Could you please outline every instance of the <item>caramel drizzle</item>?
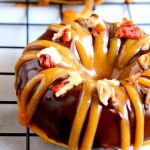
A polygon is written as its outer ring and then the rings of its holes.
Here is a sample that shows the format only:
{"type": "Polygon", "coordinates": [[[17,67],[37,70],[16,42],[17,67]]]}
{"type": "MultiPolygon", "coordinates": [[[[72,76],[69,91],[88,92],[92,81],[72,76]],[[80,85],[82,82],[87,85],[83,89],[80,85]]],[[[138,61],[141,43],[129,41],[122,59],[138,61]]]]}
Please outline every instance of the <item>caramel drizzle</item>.
{"type": "Polygon", "coordinates": [[[127,83],[128,82],[122,81],[122,84],[126,90],[132,103],[135,110],[136,120],[135,138],[134,149],[137,150],[138,150],[143,143],[144,135],[144,111],[142,101],[140,97],[135,88],[127,83]]]}
{"type": "Polygon", "coordinates": [[[99,102],[98,98],[94,98],[92,102],[90,112],[89,119],[88,121],[86,130],[84,136],[80,150],[86,150],[84,149],[88,150],[92,149],[94,139],[97,128],[99,121],[100,116],[102,107],[99,103],[99,102]]]}
{"type": "Polygon", "coordinates": [[[140,78],[139,79],[139,84],[141,84],[145,86],[146,87],[150,87],[150,80],[142,77],[140,78]]]}
{"type": "Polygon", "coordinates": [[[120,131],[121,135],[120,133],[121,139],[121,149],[123,150],[127,150],[129,148],[130,144],[130,128],[129,121],[127,113],[127,109],[126,106],[123,106],[122,109],[122,113],[121,111],[122,117],[120,121],[120,127],[121,133],[120,131]]]}
{"type": "Polygon", "coordinates": [[[71,150],[74,150],[78,148],[78,145],[81,131],[83,127],[84,122],[86,118],[87,114],[91,101],[92,97],[91,96],[94,89],[94,85],[93,81],[87,82],[89,81],[85,81],[85,83],[83,83],[83,87],[82,92],[77,110],[72,126],[71,132],[70,134],[69,141],[68,145],[71,150]]]}
{"type": "Polygon", "coordinates": [[[146,36],[138,40],[134,40],[128,39],[125,43],[122,49],[121,48],[121,53],[118,57],[118,61],[117,68],[118,68],[120,69],[125,67],[133,56],[135,56],[138,51],[140,51],[140,49],[143,45],[144,47],[144,44],[150,40],[150,36],[146,35],[146,36]]]}
{"type": "MultiPolygon", "coordinates": [[[[84,80],[83,83],[82,93],[77,110],[73,123],[68,144],[70,149],[74,150],[78,149],[78,145],[80,136],[85,120],[87,116],[87,112],[90,107],[90,113],[88,122],[84,137],[82,142],[81,149],[90,150],[92,147],[101,112],[101,107],[98,101],[92,94],[95,90],[95,86],[96,82],[94,76],[87,75],[83,70],[81,65],[75,57],[70,49],[51,41],[42,40],[38,40],[28,45],[24,52],[22,56],[19,60],[16,66],[16,77],[20,67],[23,63],[36,58],[36,51],[25,52],[27,49],[36,46],[40,46],[47,47],[52,46],[56,48],[59,52],[65,59],[64,61],[68,64],[69,62],[68,68],[52,68],[44,70],[40,72],[31,79],[26,85],[22,92],[21,97],[21,110],[22,112],[20,117],[21,123],[26,125],[30,124],[30,122],[36,110],[43,95],[52,83],[63,75],[67,77],[69,72],[74,70],[80,73],[84,80]],[[36,91],[32,96],[30,102],[28,102],[28,98],[33,90],[39,83],[39,85],[36,91]]],[[[76,44],[77,50],[80,56],[81,62],[84,67],[89,70],[93,69],[97,74],[97,79],[105,77],[109,77],[112,72],[115,62],[118,69],[125,67],[129,61],[144,44],[146,42],[150,40],[150,36],[146,36],[138,40],[127,40],[124,45],[119,56],[118,54],[120,39],[114,38],[111,39],[110,44],[109,51],[107,47],[108,43],[108,31],[106,31],[101,34],[95,37],[94,42],[94,57],[87,56],[87,52],[85,48],[83,48],[82,44],[76,44]],[[105,71],[106,66],[108,66],[109,70],[105,71]],[[91,63],[87,63],[87,58],[90,62],[91,63]],[[93,62],[93,66],[92,67],[91,62],[93,62]]],[[[126,91],[132,103],[135,110],[136,120],[136,127],[134,149],[138,149],[142,145],[143,141],[144,133],[144,112],[142,103],[139,95],[133,87],[123,80],[122,79],[122,84],[126,91]]],[[[120,106],[121,110],[120,114],[121,113],[123,117],[120,122],[121,130],[121,147],[123,150],[127,150],[130,145],[130,137],[129,122],[128,117],[126,114],[126,106],[120,106]]],[[[145,86],[149,86],[150,80],[146,78],[150,76],[150,71],[149,70],[142,72],[142,77],[139,78],[139,83],[145,86]]],[[[81,31],[81,27],[73,22],[72,24],[75,31],[79,34],[79,31],[81,31]]],[[[85,36],[82,31],[82,36],[79,36],[79,40],[90,33],[85,28],[85,36]]],[[[131,71],[130,69],[125,73],[124,71],[121,75],[125,77],[131,71]]],[[[116,88],[114,92],[117,92],[116,88]]]]}
{"type": "Polygon", "coordinates": [[[82,45],[79,41],[76,41],[75,44],[80,58],[81,62],[85,68],[90,70],[91,68],[92,70],[93,63],[92,56],[89,56],[86,52],[86,51],[82,45]],[[86,57],[86,62],[85,60],[86,57]]]}
{"type": "Polygon", "coordinates": [[[24,113],[22,115],[22,124],[26,124],[25,125],[29,123],[33,116],[43,95],[52,83],[56,80],[63,76],[66,76],[67,78],[69,70],[60,68],[49,68],[51,69],[47,69],[40,72],[29,81],[26,85],[23,91],[22,90],[21,99],[22,99],[21,102],[22,109],[24,113]],[[32,91],[39,82],[40,84],[37,89],[32,96],[30,101],[28,104],[28,99],[32,91]]]}

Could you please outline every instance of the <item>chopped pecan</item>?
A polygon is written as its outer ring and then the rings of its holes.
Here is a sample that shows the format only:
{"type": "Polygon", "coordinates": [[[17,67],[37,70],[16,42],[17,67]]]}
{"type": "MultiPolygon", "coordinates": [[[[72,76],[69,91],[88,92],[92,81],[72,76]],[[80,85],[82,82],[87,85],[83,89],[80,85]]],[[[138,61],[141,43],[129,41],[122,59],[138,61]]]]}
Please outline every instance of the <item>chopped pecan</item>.
{"type": "Polygon", "coordinates": [[[66,82],[61,82],[60,84],[56,84],[52,89],[52,92],[55,94],[62,89],[65,85],[69,83],[69,81],[64,81],[66,82]]]}
{"type": "Polygon", "coordinates": [[[119,28],[117,29],[116,34],[115,36],[119,38],[125,38],[134,39],[138,39],[142,37],[143,36],[143,32],[137,25],[133,24],[133,22],[129,20],[126,20],[126,19],[122,22],[124,23],[121,23],[119,28]]]}
{"type": "Polygon", "coordinates": [[[130,83],[129,84],[133,86],[133,87],[137,87],[138,85],[138,79],[141,77],[141,73],[137,73],[135,74],[134,74],[127,78],[126,81],[130,83]]]}
{"type": "Polygon", "coordinates": [[[102,26],[99,22],[92,30],[91,34],[94,36],[98,36],[96,35],[103,33],[101,32],[105,31],[105,28],[103,26],[103,24],[102,26]]]}
{"type": "Polygon", "coordinates": [[[41,54],[39,57],[39,61],[41,66],[49,68],[50,67],[55,67],[55,63],[51,60],[51,57],[47,54],[41,54]]]}
{"type": "Polygon", "coordinates": [[[148,54],[145,54],[141,56],[137,59],[139,65],[142,69],[143,70],[148,70],[150,66],[150,58],[148,54]]]}
{"type": "Polygon", "coordinates": [[[93,12],[89,18],[88,18],[87,22],[87,26],[88,28],[92,28],[96,26],[98,22],[98,18],[99,18],[98,14],[94,13],[93,12]]]}
{"type": "Polygon", "coordinates": [[[65,28],[67,29],[64,29],[62,37],[62,41],[65,42],[67,42],[71,40],[71,30],[69,28],[65,28]]]}
{"type": "Polygon", "coordinates": [[[61,83],[53,87],[53,90],[52,90],[56,97],[58,97],[65,94],[66,92],[70,90],[75,86],[77,86],[82,83],[82,79],[81,76],[76,72],[74,71],[69,73],[69,78],[64,81],[61,83]]]}
{"type": "MultiPolygon", "coordinates": [[[[97,89],[100,102],[106,106],[107,106],[110,98],[111,98],[111,103],[115,103],[117,100],[115,93],[114,87],[111,85],[114,85],[114,81],[111,82],[111,80],[107,80],[109,81],[107,82],[106,78],[105,80],[99,80],[97,83],[97,89]]],[[[118,81],[117,83],[117,79],[115,85],[118,85],[118,82],[119,82],[120,85],[120,82],[118,81]]]]}
{"type": "Polygon", "coordinates": [[[54,33],[54,34],[52,38],[53,41],[57,41],[68,42],[71,40],[71,27],[72,26],[68,25],[64,27],[59,29],[57,33],[54,33]]]}
{"type": "Polygon", "coordinates": [[[46,67],[56,67],[56,64],[60,63],[62,58],[61,56],[55,47],[50,46],[50,47],[44,49],[37,53],[37,56],[39,60],[41,66],[46,67]]]}
{"type": "Polygon", "coordinates": [[[106,107],[108,105],[108,101],[111,96],[111,89],[110,85],[106,82],[102,81],[98,81],[97,86],[99,98],[99,99],[106,107]]]}

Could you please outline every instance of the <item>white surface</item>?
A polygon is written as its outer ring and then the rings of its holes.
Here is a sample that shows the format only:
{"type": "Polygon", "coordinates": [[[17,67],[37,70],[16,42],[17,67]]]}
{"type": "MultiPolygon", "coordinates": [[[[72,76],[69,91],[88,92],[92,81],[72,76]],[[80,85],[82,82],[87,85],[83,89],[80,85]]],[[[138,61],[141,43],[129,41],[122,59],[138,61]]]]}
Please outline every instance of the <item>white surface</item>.
{"type": "Polygon", "coordinates": [[[133,21],[136,23],[150,23],[150,5],[144,4],[133,5],[135,4],[131,5],[130,5],[132,16],[133,21]]]}
{"type": "Polygon", "coordinates": [[[9,22],[14,23],[25,23],[25,7],[16,7],[16,5],[14,4],[0,4],[0,9],[1,7],[0,13],[1,11],[0,16],[0,21],[1,23],[5,22],[4,23],[8,22],[9,24],[9,22]]]}
{"type": "MultiPolygon", "coordinates": [[[[0,133],[6,133],[7,130],[7,133],[24,133],[26,132],[24,127],[19,124],[18,120],[17,116],[18,118],[18,112],[17,105],[13,104],[14,105],[8,104],[3,105],[5,106],[1,105],[0,106],[0,119],[4,121],[0,121],[0,133]]],[[[0,146],[1,148],[1,144],[0,146]]]]}
{"type": "Polygon", "coordinates": [[[25,137],[0,137],[0,150],[25,150],[26,148],[26,142],[25,137]]]}
{"type": "Polygon", "coordinates": [[[120,21],[122,21],[122,18],[125,17],[129,18],[129,15],[127,10],[127,6],[123,4],[121,5],[114,5],[116,4],[112,5],[104,4],[105,5],[100,5],[96,6],[96,10],[100,15],[103,19],[111,22],[120,21]]]}
{"type": "MultiPolygon", "coordinates": [[[[25,7],[18,7],[14,4],[1,4],[0,2],[0,46],[26,46],[26,25],[5,25],[5,23],[19,23],[23,24],[26,23],[25,7]]],[[[18,123],[17,116],[17,104],[0,104],[0,133],[25,133],[25,127],[23,127],[18,123]]],[[[36,24],[47,24],[56,23],[60,22],[59,5],[51,5],[44,8],[42,7],[30,6],[29,11],[29,23],[36,24]]],[[[114,5],[106,4],[104,5],[100,5],[96,6],[96,10],[100,13],[100,16],[106,20],[111,21],[121,21],[124,16],[129,17],[126,5],[122,5],[118,4],[114,5]]],[[[14,66],[20,55],[23,49],[0,48],[0,72],[14,72],[14,66]]],[[[16,98],[14,88],[14,76],[9,75],[3,76],[5,75],[0,75],[0,101],[16,101],[16,98]]],[[[8,137],[10,136],[4,137],[0,136],[0,150],[26,150],[26,141],[25,137],[8,137]]],[[[150,5],[145,5],[131,4],[130,7],[133,20],[137,23],[150,23],[150,16],[149,18],[150,10],[150,5]]],[[[30,146],[31,150],[64,150],[52,144],[46,143],[38,137],[30,137],[30,146]]],[[[47,25],[29,25],[29,42],[33,41],[43,33],[47,27],[47,25]]],[[[63,10],[69,7],[73,8],[76,11],[80,11],[83,7],[83,5],[71,6],[72,5],[63,6],[63,10]]],[[[150,25],[141,26],[146,32],[150,33],[150,25]]],[[[150,148],[146,147],[141,150],[149,150],[150,148]]],[[[123,0],[116,0],[116,2],[123,2],[123,0]]],[[[106,2],[112,2],[112,0],[106,0],[106,2]]],[[[16,0],[19,1],[25,1],[23,0],[16,0]]],[[[143,0],[146,1],[150,1],[150,0],[143,0]]],[[[7,1],[11,1],[9,0],[4,0],[7,1]]],[[[37,0],[30,0],[35,1],[37,0]]],[[[0,1],[5,1],[1,0],[0,1]]]]}
{"type": "Polygon", "coordinates": [[[66,150],[66,148],[61,148],[55,145],[51,144],[48,143],[40,139],[42,138],[39,137],[31,137],[30,141],[31,141],[30,147],[31,145],[31,150],[66,150]],[[37,147],[38,145],[38,149],[37,147]]]}
{"type": "Polygon", "coordinates": [[[31,26],[30,24],[29,29],[29,42],[33,42],[35,40],[40,36],[42,35],[40,34],[43,34],[47,28],[49,26],[31,26]],[[37,31],[38,31],[38,32],[37,33],[37,31]]]}
{"type": "Polygon", "coordinates": [[[0,25],[0,46],[25,46],[26,44],[26,27],[22,25],[17,25],[13,26],[7,25],[0,25]]]}
{"type": "Polygon", "coordinates": [[[23,50],[21,49],[14,49],[8,48],[10,49],[4,48],[0,48],[0,58],[1,56],[0,63],[0,72],[14,72],[14,67],[18,58],[20,57],[23,50]]]}
{"type": "Polygon", "coordinates": [[[40,7],[30,6],[29,9],[29,23],[41,23],[39,24],[47,23],[45,24],[59,23],[60,21],[59,6],[57,5],[52,5],[44,7],[40,7]]]}
{"type": "MultiPolygon", "coordinates": [[[[16,99],[14,87],[14,83],[15,79],[14,76],[8,75],[4,76],[6,75],[0,75],[0,87],[1,85],[0,92],[0,101],[15,101],[16,99]]],[[[2,121],[0,117],[0,122],[2,121]]]]}

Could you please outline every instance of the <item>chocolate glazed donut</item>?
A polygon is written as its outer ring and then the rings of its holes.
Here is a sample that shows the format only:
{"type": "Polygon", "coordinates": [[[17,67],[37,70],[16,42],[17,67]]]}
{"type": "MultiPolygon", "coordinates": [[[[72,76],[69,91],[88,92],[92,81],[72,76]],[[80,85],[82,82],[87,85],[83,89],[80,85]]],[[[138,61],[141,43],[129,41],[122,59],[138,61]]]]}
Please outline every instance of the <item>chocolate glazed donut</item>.
{"type": "Polygon", "coordinates": [[[44,34],[37,40],[26,47],[21,57],[17,63],[15,68],[16,76],[16,81],[15,85],[18,97],[19,115],[20,123],[27,126],[40,136],[45,140],[73,150],[79,149],[84,150],[89,150],[93,148],[109,148],[113,149],[120,148],[126,150],[133,144],[134,149],[138,149],[144,144],[149,143],[150,137],[150,52],[149,48],[150,44],[150,36],[142,30],[131,21],[125,19],[122,23],[110,23],[102,21],[97,14],[93,13],[88,19],[79,18],[73,21],[63,22],[62,24],[50,26],[44,34]]]}

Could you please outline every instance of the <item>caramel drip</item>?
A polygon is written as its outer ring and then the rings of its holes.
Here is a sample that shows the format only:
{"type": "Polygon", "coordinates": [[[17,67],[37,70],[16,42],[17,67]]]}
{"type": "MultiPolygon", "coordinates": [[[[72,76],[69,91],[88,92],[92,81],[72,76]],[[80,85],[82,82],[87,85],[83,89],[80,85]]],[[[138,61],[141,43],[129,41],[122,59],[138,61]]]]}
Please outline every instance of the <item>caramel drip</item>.
{"type": "Polygon", "coordinates": [[[150,36],[146,36],[138,40],[134,40],[128,39],[123,46],[121,50],[121,52],[119,56],[118,55],[117,68],[119,68],[120,69],[125,67],[131,59],[139,50],[140,52],[140,49],[143,45],[144,47],[144,44],[150,40],[150,36]]]}
{"type": "Polygon", "coordinates": [[[105,69],[107,65],[107,52],[106,52],[107,50],[105,46],[105,45],[107,38],[106,39],[107,34],[108,33],[104,32],[103,33],[95,37],[94,44],[94,67],[96,71],[98,78],[100,78],[107,77],[108,75],[108,73],[106,69],[105,69]]]}
{"type": "Polygon", "coordinates": [[[83,127],[83,125],[85,121],[89,107],[91,102],[93,89],[94,89],[95,85],[93,82],[94,81],[85,81],[85,83],[83,83],[82,95],[81,96],[77,110],[72,126],[72,127],[69,139],[69,143],[68,143],[70,150],[74,150],[78,149],[78,145],[81,132],[81,131],[83,127]]]}
{"type": "Polygon", "coordinates": [[[144,141],[143,146],[146,146],[150,145],[150,140],[148,141],[144,141]]]}
{"type": "Polygon", "coordinates": [[[25,125],[29,123],[35,112],[41,99],[43,95],[46,91],[50,85],[52,83],[59,78],[61,78],[63,76],[68,76],[68,71],[70,71],[63,68],[50,68],[52,69],[47,69],[42,71],[37,75],[30,80],[25,86],[21,96],[22,100],[21,101],[22,108],[24,112],[24,114],[22,116],[22,124],[26,124],[25,125]],[[34,88],[40,81],[40,84],[37,89],[32,96],[30,101],[28,104],[28,99],[31,93],[34,88]]]}
{"type": "Polygon", "coordinates": [[[81,3],[84,1],[82,0],[77,0],[79,1],[73,0],[39,0],[39,5],[43,5],[41,6],[45,5],[49,5],[47,4],[51,2],[58,3],[71,4],[76,4],[81,3]]]}
{"type": "Polygon", "coordinates": [[[121,72],[118,78],[119,79],[121,80],[126,78],[131,75],[131,72],[132,74],[137,72],[138,70],[139,72],[140,68],[138,64],[137,65],[137,61],[135,62],[134,62],[128,66],[124,68],[126,69],[123,70],[123,72],[121,72]],[[133,71],[133,67],[134,68],[135,68],[139,69],[134,71],[133,71]],[[132,71],[134,72],[132,73],[132,72],[132,71]]]}
{"type": "Polygon", "coordinates": [[[105,0],[95,0],[96,5],[97,3],[101,3],[105,0]]]}
{"type": "Polygon", "coordinates": [[[150,79],[150,70],[145,70],[147,71],[143,71],[142,74],[143,77],[149,77],[150,79]]]}
{"type": "Polygon", "coordinates": [[[135,137],[134,148],[134,150],[138,150],[140,147],[141,145],[142,147],[144,136],[144,111],[141,98],[140,97],[135,88],[128,84],[127,82],[123,81],[122,80],[122,84],[126,90],[128,94],[133,105],[135,111],[136,121],[135,137]]]}
{"type": "Polygon", "coordinates": [[[72,53],[69,48],[63,46],[57,43],[51,41],[43,40],[38,40],[28,45],[25,49],[25,51],[30,48],[39,45],[37,46],[42,46],[46,48],[47,48],[51,46],[55,47],[59,52],[60,54],[68,58],[73,59],[74,57],[72,53]]]}
{"type": "MultiPolygon", "coordinates": [[[[51,2],[58,3],[71,4],[75,4],[82,3],[84,1],[85,4],[88,5],[87,8],[88,9],[92,8],[93,4],[94,3],[91,1],[94,1],[95,4],[96,2],[96,4],[104,2],[104,0],[44,0],[39,0],[39,5],[46,5],[51,2]]],[[[130,3],[134,1],[132,0],[124,0],[124,2],[130,3]]],[[[86,12],[86,9],[85,10],[86,12]]]]}
{"type": "Polygon", "coordinates": [[[94,5],[94,0],[84,0],[85,6],[81,13],[83,15],[87,15],[85,14],[89,13],[89,11],[91,11],[94,5]]]}
{"type": "Polygon", "coordinates": [[[134,0],[125,0],[125,2],[130,3],[134,2],[132,1],[134,0]]]}
{"type": "Polygon", "coordinates": [[[122,117],[120,121],[120,125],[121,133],[120,131],[121,143],[121,149],[124,150],[128,150],[128,149],[130,145],[130,128],[129,123],[128,116],[127,112],[128,114],[126,106],[123,106],[122,109],[122,113],[121,111],[122,117]]]}
{"type": "MultiPolygon", "coordinates": [[[[135,60],[135,61],[131,63],[131,64],[124,68],[122,72],[120,73],[119,78],[120,80],[121,78],[121,80],[126,78],[134,73],[136,73],[140,71],[140,70],[144,70],[143,69],[141,65],[139,65],[138,60],[135,60]]],[[[139,58],[143,57],[145,54],[139,57],[139,58]]],[[[149,53],[145,55],[150,55],[150,53],[149,53]]],[[[148,72],[150,71],[148,70],[147,70],[148,72]]],[[[146,72],[145,76],[147,74],[146,72]]],[[[145,71],[142,73],[143,74],[145,71]]]]}
{"type": "Polygon", "coordinates": [[[92,70],[93,60],[93,59],[91,55],[88,55],[86,51],[82,45],[79,41],[77,41],[75,42],[78,53],[80,57],[81,62],[85,68],[90,70],[91,68],[92,70]]]}
{"type": "Polygon", "coordinates": [[[138,83],[146,87],[150,88],[150,80],[146,78],[142,77],[140,77],[138,83]]]}
{"type": "Polygon", "coordinates": [[[76,35],[78,36],[79,40],[85,37],[86,36],[91,35],[88,29],[86,28],[81,27],[79,24],[70,20],[65,20],[64,23],[66,24],[70,24],[72,29],[76,31],[76,35]]]}
{"type": "Polygon", "coordinates": [[[122,87],[118,86],[113,86],[115,93],[116,97],[118,100],[118,105],[116,107],[116,111],[118,111],[120,116],[120,131],[121,149],[124,150],[128,150],[128,149],[130,145],[130,127],[128,115],[128,111],[127,109],[126,102],[128,98],[128,97],[124,91],[122,87]]]}
{"type": "Polygon", "coordinates": [[[110,44],[107,56],[107,61],[109,65],[108,64],[109,71],[109,73],[110,71],[109,76],[111,76],[113,70],[116,60],[120,46],[121,42],[121,40],[117,38],[113,38],[110,40],[110,44]]]}
{"type": "Polygon", "coordinates": [[[98,99],[97,98],[93,98],[95,99],[92,101],[90,112],[89,118],[86,130],[84,136],[80,150],[91,150],[93,145],[93,140],[94,142],[95,135],[99,121],[100,116],[102,107],[99,103],[98,99]]]}

